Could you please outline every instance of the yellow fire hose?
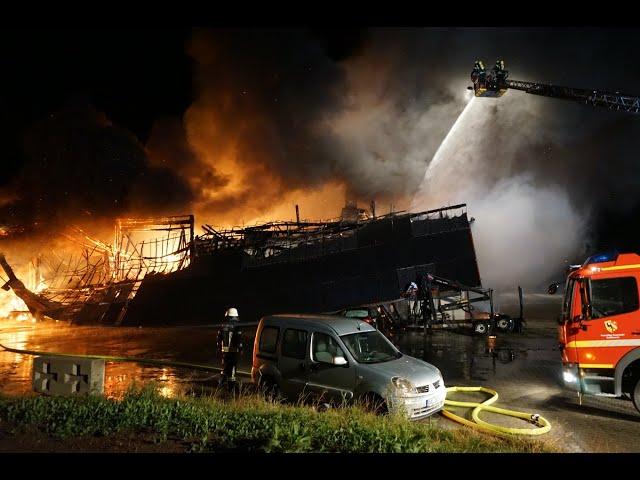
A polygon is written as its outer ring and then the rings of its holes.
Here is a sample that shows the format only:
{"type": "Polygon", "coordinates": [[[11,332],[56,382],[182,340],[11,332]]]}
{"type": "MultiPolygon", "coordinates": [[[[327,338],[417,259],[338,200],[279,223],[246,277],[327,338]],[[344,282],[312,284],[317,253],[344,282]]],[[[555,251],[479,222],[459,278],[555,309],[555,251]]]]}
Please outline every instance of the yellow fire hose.
{"type": "Polygon", "coordinates": [[[541,435],[551,431],[551,424],[543,417],[537,414],[532,414],[490,406],[498,400],[498,394],[496,391],[486,387],[459,387],[455,386],[447,388],[447,398],[451,392],[483,392],[492,396],[482,402],[469,402],[457,401],[446,398],[445,405],[451,406],[473,408],[472,415],[473,422],[453,413],[449,410],[443,409],[441,413],[445,416],[457,422],[470,427],[493,434],[520,435],[541,435]],[[489,423],[481,419],[479,415],[482,410],[489,412],[500,414],[521,419],[533,424],[539,428],[514,428],[501,426],[489,423]]]}

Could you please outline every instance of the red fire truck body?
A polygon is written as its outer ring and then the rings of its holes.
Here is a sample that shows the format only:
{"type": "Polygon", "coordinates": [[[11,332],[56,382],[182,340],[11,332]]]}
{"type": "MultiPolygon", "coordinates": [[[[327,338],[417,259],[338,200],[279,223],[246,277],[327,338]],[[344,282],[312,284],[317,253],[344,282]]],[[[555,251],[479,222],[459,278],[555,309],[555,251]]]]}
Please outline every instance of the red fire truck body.
{"type": "Polygon", "coordinates": [[[640,256],[634,253],[624,254],[614,254],[593,255],[579,268],[571,272],[567,279],[559,330],[559,338],[562,355],[564,384],[582,394],[618,397],[626,396],[632,399],[636,407],[640,412],[640,256]]]}

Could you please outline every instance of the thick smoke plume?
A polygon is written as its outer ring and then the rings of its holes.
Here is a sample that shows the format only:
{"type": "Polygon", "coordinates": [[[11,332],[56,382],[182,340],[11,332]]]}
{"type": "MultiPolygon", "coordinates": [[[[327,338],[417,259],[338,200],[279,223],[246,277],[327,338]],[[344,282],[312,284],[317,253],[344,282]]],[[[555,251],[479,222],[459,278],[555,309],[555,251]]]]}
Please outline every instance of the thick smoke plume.
{"type": "Polygon", "coordinates": [[[152,158],[177,170],[190,184],[195,196],[194,208],[203,218],[216,223],[238,223],[272,215],[280,206],[289,205],[285,218],[293,217],[295,203],[300,203],[304,215],[334,213],[344,200],[344,173],[338,167],[349,154],[326,123],[330,115],[343,108],[345,93],[345,70],[328,56],[321,43],[302,30],[272,31],[223,30],[219,31],[195,31],[187,50],[195,62],[194,80],[196,99],[184,115],[180,124],[170,119],[164,120],[153,129],[149,143],[152,158]],[[325,197],[313,212],[319,196],[325,197]]]}
{"type": "Polygon", "coordinates": [[[413,209],[433,208],[446,203],[452,204],[467,202],[470,214],[476,219],[472,226],[480,270],[484,283],[495,288],[512,288],[517,284],[527,287],[539,287],[541,283],[551,279],[584,248],[588,210],[579,210],[572,203],[566,190],[553,181],[541,185],[530,171],[516,168],[515,162],[519,155],[529,155],[536,150],[537,134],[541,129],[535,100],[518,98],[516,94],[507,99],[473,99],[468,103],[432,160],[412,204],[413,209]],[[526,129],[521,129],[516,140],[510,136],[486,136],[487,125],[497,131],[508,130],[510,125],[527,125],[526,129]]]}
{"type": "Polygon", "coordinates": [[[374,35],[364,55],[346,64],[354,79],[362,75],[359,106],[366,112],[378,111],[364,120],[354,117],[342,131],[351,133],[353,138],[367,138],[366,147],[376,146],[375,154],[361,152],[355,165],[368,165],[373,185],[380,179],[396,194],[404,190],[413,210],[465,202],[475,219],[473,230],[483,283],[500,288],[512,288],[517,284],[535,288],[554,278],[561,278],[565,265],[581,261],[594,243],[603,244],[596,220],[612,210],[632,211],[638,207],[638,164],[632,161],[638,126],[636,118],[560,101],[511,92],[501,99],[477,99],[470,105],[463,121],[446,137],[470,99],[463,93],[470,66],[476,58],[483,58],[490,68],[496,58],[506,58],[513,78],[604,89],[633,91],[633,75],[640,73],[635,65],[631,74],[623,55],[632,53],[632,32],[619,31],[610,36],[603,31],[503,30],[450,30],[442,31],[382,31],[374,35]],[[611,58],[619,60],[617,67],[594,75],[593,64],[612,65],[611,58]],[[394,158],[392,170],[377,158],[394,158]],[[363,66],[379,66],[368,73],[363,66]],[[595,46],[586,54],[584,45],[595,46]]]}
{"type": "Polygon", "coordinates": [[[41,226],[47,229],[44,235],[49,235],[72,223],[96,225],[111,222],[114,217],[134,213],[143,215],[163,212],[169,214],[182,209],[192,198],[190,187],[172,170],[161,165],[150,165],[144,146],[128,131],[111,123],[104,114],[85,103],[72,103],[62,111],[56,112],[37,122],[25,132],[22,140],[26,161],[15,182],[4,191],[9,198],[1,207],[4,224],[10,226],[17,225],[29,231],[41,226]]]}

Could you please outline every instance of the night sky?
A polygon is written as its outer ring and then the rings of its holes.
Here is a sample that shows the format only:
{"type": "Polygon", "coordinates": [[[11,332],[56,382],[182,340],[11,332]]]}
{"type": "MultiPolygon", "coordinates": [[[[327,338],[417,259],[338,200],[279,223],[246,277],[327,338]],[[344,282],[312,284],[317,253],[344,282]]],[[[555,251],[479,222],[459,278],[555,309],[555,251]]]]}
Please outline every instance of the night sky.
{"type": "MultiPolygon", "coordinates": [[[[11,149],[5,160],[8,167],[0,172],[2,185],[6,184],[17,171],[21,163],[22,149],[18,141],[20,134],[37,120],[74,102],[90,104],[107,115],[113,122],[128,129],[143,142],[147,140],[153,122],[162,115],[181,115],[193,100],[192,84],[193,62],[185,53],[185,46],[191,35],[191,29],[182,29],[54,30],[0,30],[0,57],[3,74],[1,79],[4,93],[1,97],[3,144],[11,149]]],[[[323,45],[329,57],[338,61],[352,54],[367,36],[364,29],[309,28],[309,34],[323,45]]]]}
{"type": "MultiPolygon", "coordinates": [[[[2,124],[0,130],[4,168],[0,170],[0,186],[5,192],[0,213],[6,225],[54,221],[62,215],[108,217],[130,211],[172,213],[198,202],[208,208],[253,208],[247,191],[235,191],[210,200],[208,190],[230,185],[224,170],[208,163],[193,143],[187,113],[192,106],[223,112],[216,119],[223,139],[246,130],[239,158],[275,174],[272,183],[306,190],[334,179],[344,182],[356,198],[392,198],[415,190],[419,182],[416,172],[423,171],[446,130],[438,131],[421,161],[405,168],[394,168],[412,147],[405,145],[360,151],[354,146],[363,128],[355,128],[348,138],[338,132],[318,132],[316,127],[332,115],[348,111],[347,102],[362,101],[345,72],[372,71],[372,81],[385,77],[377,92],[392,111],[388,124],[397,124],[393,116],[421,105],[456,104],[451,84],[465,88],[472,63],[478,56],[491,66],[494,55],[504,55],[513,78],[640,93],[639,32],[633,29],[613,30],[592,29],[468,31],[445,28],[428,31],[311,28],[292,31],[197,31],[187,29],[5,30],[0,32],[1,83],[0,106],[2,124]],[[380,183],[372,172],[376,164],[361,161],[364,154],[380,161],[392,182],[380,183]],[[262,121],[245,126],[247,117],[262,121]]],[[[600,111],[581,106],[565,106],[560,100],[542,100],[551,124],[541,145],[528,145],[512,168],[530,169],[538,182],[560,180],[578,205],[588,206],[591,196],[589,249],[639,249],[635,224],[640,212],[640,170],[637,152],[640,117],[600,111]],[[543,152],[548,144],[564,154],[533,160],[533,152],[543,152]]],[[[453,108],[444,123],[450,125],[459,111],[453,108]]],[[[376,135],[374,123],[367,122],[367,135],[376,135]]],[[[514,136],[521,125],[509,125],[514,136]]]]}

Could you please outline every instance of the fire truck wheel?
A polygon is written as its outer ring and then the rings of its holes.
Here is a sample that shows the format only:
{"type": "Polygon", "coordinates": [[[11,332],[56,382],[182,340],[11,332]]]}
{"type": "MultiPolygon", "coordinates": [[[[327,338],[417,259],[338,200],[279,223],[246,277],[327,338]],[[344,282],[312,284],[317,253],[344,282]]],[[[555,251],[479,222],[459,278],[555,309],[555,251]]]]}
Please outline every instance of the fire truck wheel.
{"type": "Polygon", "coordinates": [[[636,381],[635,386],[633,390],[631,395],[633,403],[636,409],[640,412],[640,379],[639,377],[636,381]]]}

